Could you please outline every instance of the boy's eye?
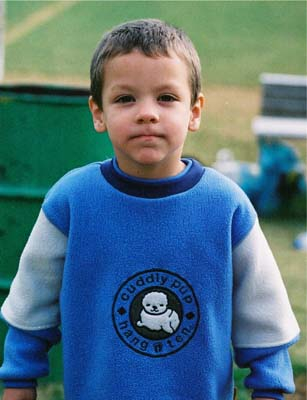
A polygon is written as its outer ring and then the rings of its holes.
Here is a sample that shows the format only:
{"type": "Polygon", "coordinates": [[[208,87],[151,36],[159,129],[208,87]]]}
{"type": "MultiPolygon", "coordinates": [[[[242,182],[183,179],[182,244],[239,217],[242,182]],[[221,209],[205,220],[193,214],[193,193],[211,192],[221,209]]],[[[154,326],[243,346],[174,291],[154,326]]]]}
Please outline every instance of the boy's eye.
{"type": "Polygon", "coordinates": [[[115,99],[115,103],[125,103],[134,102],[135,100],[133,96],[129,95],[123,95],[115,99]]]}
{"type": "Polygon", "coordinates": [[[164,102],[173,102],[177,100],[178,99],[174,96],[170,94],[164,94],[159,96],[158,100],[164,102]]]}

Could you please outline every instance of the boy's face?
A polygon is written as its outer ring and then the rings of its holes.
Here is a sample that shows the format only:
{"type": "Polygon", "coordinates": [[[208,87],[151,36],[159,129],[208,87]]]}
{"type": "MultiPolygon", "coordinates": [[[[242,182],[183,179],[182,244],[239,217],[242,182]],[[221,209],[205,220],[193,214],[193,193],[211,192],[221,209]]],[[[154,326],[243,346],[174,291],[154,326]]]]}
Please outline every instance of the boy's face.
{"type": "Polygon", "coordinates": [[[186,64],[175,54],[170,57],[162,56],[155,58],[149,57],[135,50],[128,54],[117,56],[106,63],[104,74],[104,86],[102,95],[103,111],[101,111],[91,98],[89,102],[93,117],[95,129],[99,132],[108,131],[119,166],[122,170],[130,175],[148,178],[161,178],[175,175],[183,169],[181,158],[183,147],[188,130],[195,131],[199,128],[203,96],[200,95],[195,105],[191,107],[191,92],[189,84],[189,73],[186,64]]]}

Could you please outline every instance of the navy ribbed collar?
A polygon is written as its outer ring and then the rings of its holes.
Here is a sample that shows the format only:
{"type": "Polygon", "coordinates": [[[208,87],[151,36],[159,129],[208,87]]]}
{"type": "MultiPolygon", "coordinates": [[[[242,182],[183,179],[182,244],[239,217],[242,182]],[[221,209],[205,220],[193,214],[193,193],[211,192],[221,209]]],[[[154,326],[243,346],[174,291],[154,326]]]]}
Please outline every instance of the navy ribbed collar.
{"type": "Polygon", "coordinates": [[[103,176],[112,186],[122,192],[133,196],[147,198],[161,198],[184,192],[190,189],[198,183],[204,173],[205,169],[199,162],[193,159],[181,159],[186,164],[186,168],[179,174],[173,177],[161,179],[141,179],[126,174],[120,170],[115,159],[102,162],[100,168],[103,176]]]}

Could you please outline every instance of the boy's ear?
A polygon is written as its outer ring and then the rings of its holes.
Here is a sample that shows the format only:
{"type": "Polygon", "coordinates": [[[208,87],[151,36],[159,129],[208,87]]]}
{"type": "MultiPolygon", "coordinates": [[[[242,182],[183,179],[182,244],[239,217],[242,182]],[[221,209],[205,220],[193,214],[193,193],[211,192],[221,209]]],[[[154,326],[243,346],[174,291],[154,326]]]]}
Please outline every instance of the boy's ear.
{"type": "Polygon", "coordinates": [[[192,106],[191,111],[189,124],[188,129],[193,132],[198,130],[200,126],[202,108],[204,107],[205,99],[204,94],[200,93],[194,105],[192,106]]]}
{"type": "Polygon", "coordinates": [[[90,110],[92,114],[93,122],[95,130],[99,133],[101,133],[106,131],[106,125],[104,120],[104,116],[103,112],[96,103],[93,99],[91,95],[88,102],[90,110]]]}

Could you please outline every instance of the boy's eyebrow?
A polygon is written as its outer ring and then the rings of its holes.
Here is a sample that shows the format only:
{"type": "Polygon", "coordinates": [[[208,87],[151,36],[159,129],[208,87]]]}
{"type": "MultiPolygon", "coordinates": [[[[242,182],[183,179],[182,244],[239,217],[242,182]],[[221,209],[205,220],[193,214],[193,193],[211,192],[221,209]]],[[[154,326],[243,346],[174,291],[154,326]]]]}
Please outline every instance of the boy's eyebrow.
{"type": "MultiPolygon", "coordinates": [[[[160,84],[155,87],[154,88],[155,91],[160,92],[176,90],[180,90],[180,87],[175,80],[162,84],[160,84]]],[[[125,91],[132,91],[136,89],[137,88],[133,85],[125,84],[114,84],[114,85],[110,87],[110,92],[125,91]]]]}
{"type": "Polygon", "coordinates": [[[163,92],[164,91],[175,90],[179,90],[181,89],[181,85],[178,85],[176,81],[174,80],[161,85],[157,86],[156,90],[159,91],[163,92]]]}
{"type": "Polygon", "coordinates": [[[110,90],[111,92],[120,91],[130,91],[134,89],[135,88],[131,85],[125,84],[113,84],[115,85],[111,86],[110,90]]]}

